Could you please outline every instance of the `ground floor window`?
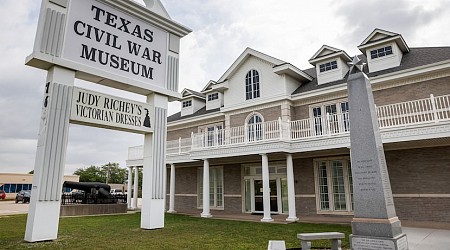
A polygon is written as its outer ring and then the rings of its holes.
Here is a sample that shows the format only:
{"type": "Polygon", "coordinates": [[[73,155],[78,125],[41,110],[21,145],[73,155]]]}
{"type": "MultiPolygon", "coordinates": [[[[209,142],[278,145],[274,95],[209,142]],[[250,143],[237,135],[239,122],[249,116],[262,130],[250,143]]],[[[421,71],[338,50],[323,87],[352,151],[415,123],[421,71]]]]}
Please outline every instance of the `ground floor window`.
{"type": "MultiPolygon", "coordinates": [[[[209,194],[210,204],[210,208],[223,208],[223,167],[210,167],[209,172],[209,186],[210,191],[209,194]]],[[[203,168],[199,168],[198,171],[198,206],[199,208],[203,207],[203,168]]]]}
{"type": "Polygon", "coordinates": [[[17,193],[22,190],[31,190],[32,184],[11,184],[7,183],[9,184],[4,184],[0,186],[0,190],[2,190],[6,192],[7,193],[17,193]]]}
{"type": "Polygon", "coordinates": [[[317,204],[317,208],[318,212],[349,212],[353,211],[353,197],[352,178],[350,162],[349,158],[342,158],[330,159],[318,159],[314,161],[315,169],[315,176],[317,204]]]}

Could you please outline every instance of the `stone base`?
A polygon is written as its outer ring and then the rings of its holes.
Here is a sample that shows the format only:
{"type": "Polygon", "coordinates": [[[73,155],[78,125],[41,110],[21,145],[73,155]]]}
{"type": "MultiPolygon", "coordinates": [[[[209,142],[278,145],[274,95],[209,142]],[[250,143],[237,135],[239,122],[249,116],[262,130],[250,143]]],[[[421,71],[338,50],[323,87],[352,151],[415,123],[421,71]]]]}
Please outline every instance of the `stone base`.
{"type": "Polygon", "coordinates": [[[377,250],[381,249],[386,250],[408,250],[408,243],[407,238],[405,233],[396,236],[392,238],[380,237],[365,236],[357,235],[350,235],[349,240],[350,238],[351,250],[377,250]]]}
{"type": "Polygon", "coordinates": [[[127,213],[127,203],[119,203],[117,204],[84,204],[62,205],[60,207],[60,216],[76,216],[89,215],[110,214],[127,213]]]}

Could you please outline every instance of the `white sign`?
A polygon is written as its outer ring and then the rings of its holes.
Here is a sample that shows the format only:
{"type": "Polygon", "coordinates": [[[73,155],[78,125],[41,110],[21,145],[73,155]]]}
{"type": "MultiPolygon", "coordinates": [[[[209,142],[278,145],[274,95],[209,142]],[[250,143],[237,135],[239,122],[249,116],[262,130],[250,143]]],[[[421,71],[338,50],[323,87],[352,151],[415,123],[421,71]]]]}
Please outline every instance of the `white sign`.
{"type": "Polygon", "coordinates": [[[88,125],[98,127],[120,130],[139,133],[149,133],[153,132],[154,111],[154,107],[148,104],[134,101],[97,92],[76,87],[74,87],[70,120],[73,123],[88,125]]]}
{"type": "Polygon", "coordinates": [[[63,50],[62,58],[109,73],[114,81],[116,75],[164,88],[166,83],[166,65],[168,45],[168,33],[156,27],[108,6],[98,1],[92,0],[76,0],[70,2],[67,21],[65,41],[63,50]]]}

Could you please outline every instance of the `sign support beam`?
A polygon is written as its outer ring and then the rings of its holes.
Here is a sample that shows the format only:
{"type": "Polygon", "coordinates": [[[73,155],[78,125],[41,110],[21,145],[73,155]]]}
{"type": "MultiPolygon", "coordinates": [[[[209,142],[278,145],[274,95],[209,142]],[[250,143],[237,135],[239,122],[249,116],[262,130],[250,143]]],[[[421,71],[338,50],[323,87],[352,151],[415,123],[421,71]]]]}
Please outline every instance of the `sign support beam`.
{"type": "Polygon", "coordinates": [[[31,198],[28,214],[25,237],[25,241],[32,242],[57,239],[60,210],[61,196],[69,128],[69,121],[71,106],[73,88],[75,76],[75,71],[57,66],[53,66],[48,72],[39,131],[31,198]]]}
{"type": "Polygon", "coordinates": [[[155,125],[153,133],[145,134],[144,145],[143,185],[142,190],[141,229],[156,229],[164,227],[164,220],[166,185],[166,160],[165,156],[166,150],[167,124],[167,119],[168,97],[156,93],[147,96],[147,103],[154,106],[154,123],[155,125]]]}

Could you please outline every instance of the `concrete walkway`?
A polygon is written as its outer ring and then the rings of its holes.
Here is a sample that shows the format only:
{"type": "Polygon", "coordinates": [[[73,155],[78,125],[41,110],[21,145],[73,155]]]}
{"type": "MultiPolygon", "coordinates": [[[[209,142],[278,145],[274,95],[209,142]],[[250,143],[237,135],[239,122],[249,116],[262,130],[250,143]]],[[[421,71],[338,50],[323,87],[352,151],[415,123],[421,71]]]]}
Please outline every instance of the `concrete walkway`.
{"type": "Polygon", "coordinates": [[[403,232],[407,234],[408,242],[410,250],[450,250],[450,230],[434,229],[421,228],[403,227],[403,232]]]}
{"type": "MultiPolygon", "coordinates": [[[[450,250],[450,229],[448,225],[444,223],[413,223],[405,221],[403,228],[403,230],[407,235],[410,250],[450,250]]],[[[24,204],[20,203],[16,204],[12,201],[0,201],[0,216],[16,214],[26,214],[28,211],[28,204],[24,204]]],[[[213,213],[213,218],[219,219],[232,220],[255,221],[259,221],[262,217],[257,215],[241,214],[232,214],[214,215],[213,213]]],[[[302,218],[302,222],[315,223],[323,223],[322,218],[317,220],[314,217],[302,218]]],[[[285,221],[286,215],[274,215],[275,223],[289,223],[285,221]]],[[[341,224],[349,224],[349,218],[341,219],[331,222],[333,223],[341,224]]],[[[139,208],[140,206],[140,200],[139,202],[139,208]]],[[[196,215],[195,216],[199,216],[200,214],[196,215]]]]}

